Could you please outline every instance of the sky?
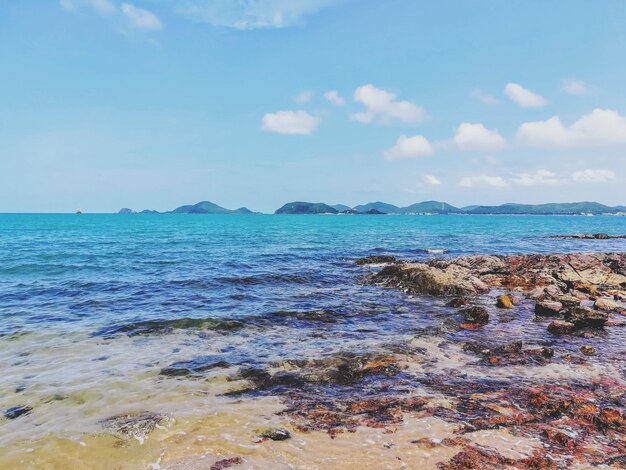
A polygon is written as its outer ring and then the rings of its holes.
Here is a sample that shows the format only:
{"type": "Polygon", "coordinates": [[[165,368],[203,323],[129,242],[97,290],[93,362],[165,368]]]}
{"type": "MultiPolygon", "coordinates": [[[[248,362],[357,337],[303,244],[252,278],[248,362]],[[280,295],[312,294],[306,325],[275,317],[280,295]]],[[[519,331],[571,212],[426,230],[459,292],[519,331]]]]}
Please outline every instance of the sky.
{"type": "Polygon", "coordinates": [[[455,205],[560,202],[591,200],[613,205],[626,205],[626,4],[623,0],[471,0],[166,0],[24,0],[0,2],[0,212],[113,212],[121,208],[168,210],[207,199],[228,208],[246,207],[267,213],[294,200],[353,205],[380,200],[402,206],[432,198],[455,205]]]}

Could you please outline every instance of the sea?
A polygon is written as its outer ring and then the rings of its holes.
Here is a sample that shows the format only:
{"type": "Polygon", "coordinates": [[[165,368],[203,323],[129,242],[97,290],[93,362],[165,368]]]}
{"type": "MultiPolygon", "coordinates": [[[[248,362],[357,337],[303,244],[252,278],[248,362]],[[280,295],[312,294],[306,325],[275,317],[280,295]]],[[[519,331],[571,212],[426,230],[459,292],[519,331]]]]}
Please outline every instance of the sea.
{"type": "MultiPolygon", "coordinates": [[[[450,312],[441,300],[363,284],[360,280],[381,266],[359,266],[354,261],[363,256],[383,254],[416,261],[473,254],[504,254],[626,251],[626,239],[594,240],[545,238],[552,235],[588,233],[626,234],[626,217],[611,216],[315,215],[75,214],[0,214],[0,410],[25,410],[18,416],[0,418],[0,468],[209,468],[214,461],[231,456],[243,456],[242,468],[398,468],[377,445],[387,438],[371,428],[331,440],[325,433],[293,433],[290,443],[258,443],[252,430],[261,425],[291,426],[284,414],[285,396],[272,392],[229,395],[238,384],[236,373],[243,368],[274,368],[291,361],[384,351],[443,322],[450,312]],[[107,418],[146,412],[165,417],[150,433],[107,432],[107,418]]],[[[423,337],[423,349],[444,351],[438,366],[443,374],[456,370],[462,355],[440,345],[462,340],[464,335],[494,342],[505,325],[496,322],[479,332],[450,332],[437,338],[423,337]]],[[[505,327],[513,337],[544,344],[545,329],[511,317],[505,327]]],[[[445,457],[434,451],[419,457],[424,469],[445,457]]],[[[432,429],[418,427],[429,436],[449,432],[441,422],[431,422],[432,429]]],[[[530,447],[533,443],[504,440],[508,449],[530,447]]],[[[617,348],[626,338],[622,333],[605,340],[617,348]]],[[[541,372],[529,372],[528,380],[541,380],[541,372]]],[[[555,345],[574,349],[580,346],[574,339],[571,345],[555,345]]]]}

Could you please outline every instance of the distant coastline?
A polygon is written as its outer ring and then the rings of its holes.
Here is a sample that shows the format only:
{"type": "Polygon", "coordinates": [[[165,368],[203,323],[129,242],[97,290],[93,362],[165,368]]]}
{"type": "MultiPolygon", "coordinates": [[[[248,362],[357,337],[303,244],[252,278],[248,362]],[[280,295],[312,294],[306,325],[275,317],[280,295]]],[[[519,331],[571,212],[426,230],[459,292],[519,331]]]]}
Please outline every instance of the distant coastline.
{"type": "MultiPolygon", "coordinates": [[[[508,203],[494,206],[478,205],[471,205],[463,207],[456,207],[444,202],[431,200],[417,203],[404,207],[378,201],[352,207],[341,204],[331,205],[323,203],[317,203],[300,201],[290,202],[277,209],[273,214],[312,215],[579,215],[583,216],[598,215],[626,216],[626,206],[609,206],[595,202],[552,203],[540,204],[522,204],[508,203]]],[[[119,209],[118,214],[165,214],[169,213],[188,214],[261,214],[244,207],[233,209],[228,209],[208,201],[204,201],[194,204],[181,206],[171,211],[160,212],[153,210],[146,209],[139,211],[127,208],[119,209]]]]}

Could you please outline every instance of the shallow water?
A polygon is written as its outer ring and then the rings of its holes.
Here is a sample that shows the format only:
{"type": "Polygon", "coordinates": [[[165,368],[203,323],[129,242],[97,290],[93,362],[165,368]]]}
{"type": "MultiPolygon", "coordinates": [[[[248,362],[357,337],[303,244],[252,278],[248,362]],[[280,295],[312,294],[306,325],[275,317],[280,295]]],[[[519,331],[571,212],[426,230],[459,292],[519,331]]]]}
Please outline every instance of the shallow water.
{"type": "MultiPolygon", "coordinates": [[[[457,453],[455,447],[424,449],[409,441],[449,435],[456,425],[439,417],[407,416],[392,435],[367,426],[331,439],[323,432],[300,433],[284,409],[303,397],[281,387],[232,395],[246,385],[236,374],[247,367],[289,371],[293,361],[330,358],[343,354],[392,353],[401,359],[404,372],[390,380],[302,387],[306,396],[337,398],[405,392],[450,400],[440,389],[423,385],[434,377],[457,377],[463,382],[514,381],[521,383],[580,382],[603,376],[621,379],[626,327],[592,338],[559,338],[546,336],[545,322],[534,320],[531,303],[524,303],[510,313],[499,313],[483,330],[469,331],[445,327],[458,314],[440,299],[407,296],[400,292],[360,284],[359,279],[378,267],[358,267],[352,260],[365,255],[383,253],[414,260],[474,253],[521,253],[626,251],[626,240],[546,240],[545,235],[588,233],[626,234],[626,217],[410,216],[4,215],[0,216],[0,409],[28,405],[34,410],[15,419],[0,419],[0,465],[9,468],[87,468],[144,468],[173,465],[177,468],[202,468],[220,458],[239,455],[245,458],[240,468],[405,468],[429,468],[457,453]],[[487,368],[460,346],[466,341],[508,342],[520,339],[530,346],[551,346],[562,356],[592,342],[598,353],[575,368],[558,361],[546,365],[487,368]],[[144,439],[134,439],[122,445],[103,429],[102,421],[110,416],[141,411],[159,412],[168,418],[144,439]],[[256,443],[254,429],[267,422],[291,429],[293,439],[283,442],[256,443]]],[[[473,440],[528,454],[535,443],[500,430],[469,436],[473,440]]]]}

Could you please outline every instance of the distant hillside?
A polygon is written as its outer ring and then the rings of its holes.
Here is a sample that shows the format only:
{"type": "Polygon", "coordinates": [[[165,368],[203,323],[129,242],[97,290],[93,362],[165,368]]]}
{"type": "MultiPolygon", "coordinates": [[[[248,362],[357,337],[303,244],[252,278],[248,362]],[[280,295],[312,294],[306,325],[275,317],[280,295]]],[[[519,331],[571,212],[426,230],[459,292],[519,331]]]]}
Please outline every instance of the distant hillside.
{"type": "Polygon", "coordinates": [[[208,201],[203,201],[193,205],[183,205],[171,211],[172,213],[195,214],[252,214],[252,211],[245,207],[234,210],[227,209],[208,201]]]}
{"type": "Polygon", "coordinates": [[[367,204],[355,206],[356,207],[352,208],[358,212],[364,213],[370,210],[374,209],[380,212],[388,214],[395,214],[400,213],[400,208],[394,205],[382,202],[372,202],[367,204]]]}
{"type": "Polygon", "coordinates": [[[526,204],[516,204],[510,203],[497,206],[477,206],[467,211],[468,214],[502,214],[525,215],[568,215],[591,214],[604,214],[621,212],[623,209],[619,207],[611,207],[595,202],[578,202],[574,203],[552,203],[532,205],[526,204]]]}
{"type": "Polygon", "coordinates": [[[288,203],[275,211],[275,214],[337,214],[338,210],[324,203],[314,203],[297,201],[297,202],[288,203]]]}
{"type": "Polygon", "coordinates": [[[436,213],[440,214],[451,213],[462,213],[464,211],[445,202],[433,201],[424,201],[426,202],[417,203],[400,209],[400,213],[408,214],[409,213],[419,214],[420,213],[436,213]]]}
{"type": "Polygon", "coordinates": [[[330,206],[340,212],[348,211],[352,210],[349,206],[341,204],[335,204],[337,205],[332,205],[330,206]]]}

